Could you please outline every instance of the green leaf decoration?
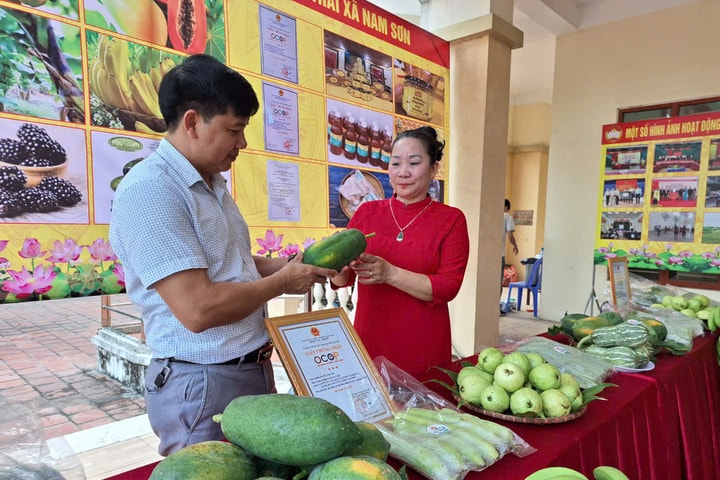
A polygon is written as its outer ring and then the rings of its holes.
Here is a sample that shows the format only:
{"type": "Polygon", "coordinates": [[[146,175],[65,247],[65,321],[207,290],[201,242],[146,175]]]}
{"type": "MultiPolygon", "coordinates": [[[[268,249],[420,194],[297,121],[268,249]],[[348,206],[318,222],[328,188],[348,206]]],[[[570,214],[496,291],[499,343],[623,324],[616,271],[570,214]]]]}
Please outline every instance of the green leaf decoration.
{"type": "Polygon", "coordinates": [[[582,405],[585,405],[594,400],[606,400],[605,398],[597,396],[600,393],[606,388],[611,387],[617,387],[617,384],[607,383],[601,383],[588,388],[582,391],[582,395],[583,399],[582,405]]]}

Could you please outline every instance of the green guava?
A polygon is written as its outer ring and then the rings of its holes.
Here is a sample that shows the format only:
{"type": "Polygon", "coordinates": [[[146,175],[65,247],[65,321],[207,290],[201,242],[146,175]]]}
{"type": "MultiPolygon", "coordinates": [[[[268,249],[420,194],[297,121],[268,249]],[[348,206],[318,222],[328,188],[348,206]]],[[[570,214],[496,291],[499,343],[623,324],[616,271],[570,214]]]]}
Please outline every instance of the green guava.
{"type": "Polygon", "coordinates": [[[577,397],[582,395],[580,388],[569,384],[565,384],[560,386],[558,390],[562,392],[568,399],[572,403],[577,397]]]}
{"type": "Polygon", "coordinates": [[[688,309],[693,310],[691,311],[697,312],[701,310],[704,306],[701,300],[697,298],[691,298],[688,302],[688,309]]]}
{"type": "Polygon", "coordinates": [[[706,308],[710,306],[710,300],[707,296],[702,294],[698,294],[693,297],[693,298],[698,300],[701,302],[702,308],[706,308]]]}
{"type": "Polygon", "coordinates": [[[561,385],[560,381],[561,373],[555,366],[549,363],[545,363],[533,368],[529,374],[529,379],[534,388],[542,391],[552,389],[556,389],[561,385]]]}
{"type": "Polygon", "coordinates": [[[481,394],[481,406],[486,410],[498,413],[501,413],[505,411],[509,408],[509,401],[510,401],[508,393],[501,387],[497,385],[490,385],[483,390],[481,394]]]}
{"type": "Polygon", "coordinates": [[[473,404],[480,405],[482,391],[491,384],[487,379],[480,375],[472,374],[464,376],[461,382],[458,383],[458,391],[461,398],[465,401],[473,404]]]}
{"type": "Polygon", "coordinates": [[[571,374],[567,373],[561,373],[560,380],[560,385],[571,385],[580,389],[580,387],[579,383],[575,377],[571,374]]]}
{"type": "Polygon", "coordinates": [[[494,379],[494,383],[510,393],[514,392],[522,387],[525,382],[526,378],[525,374],[521,367],[513,363],[503,362],[495,368],[494,379]]]}
{"type": "Polygon", "coordinates": [[[489,373],[494,374],[495,368],[503,361],[504,355],[500,350],[495,347],[490,347],[482,350],[478,355],[478,359],[477,366],[481,368],[485,371],[489,373]]]}
{"type": "Polygon", "coordinates": [[[680,296],[673,296],[672,299],[671,304],[672,308],[678,311],[682,310],[687,308],[688,303],[686,299],[684,297],[680,296]]]}
{"type": "Polygon", "coordinates": [[[464,378],[469,375],[477,375],[481,373],[479,372],[487,373],[478,367],[474,366],[466,366],[461,369],[457,374],[456,383],[458,386],[462,383],[464,378]]]}
{"type": "Polygon", "coordinates": [[[524,387],[511,394],[510,398],[510,409],[513,414],[517,416],[539,417],[543,410],[543,404],[542,399],[539,393],[531,388],[526,388],[524,387]]]}
{"type": "Polygon", "coordinates": [[[521,367],[526,377],[532,367],[529,360],[525,354],[519,351],[514,351],[504,356],[503,363],[513,363],[521,367]]]}
{"type": "Polygon", "coordinates": [[[666,295],[662,297],[661,302],[662,305],[667,308],[673,308],[673,296],[669,295],[666,295]]]}
{"type": "Polygon", "coordinates": [[[571,402],[560,390],[554,389],[544,390],[540,395],[543,406],[543,414],[548,418],[561,417],[569,414],[571,410],[571,402]]]}
{"type": "Polygon", "coordinates": [[[530,363],[530,368],[532,369],[534,367],[543,363],[547,363],[547,360],[541,355],[537,353],[531,352],[525,354],[530,363]]]}

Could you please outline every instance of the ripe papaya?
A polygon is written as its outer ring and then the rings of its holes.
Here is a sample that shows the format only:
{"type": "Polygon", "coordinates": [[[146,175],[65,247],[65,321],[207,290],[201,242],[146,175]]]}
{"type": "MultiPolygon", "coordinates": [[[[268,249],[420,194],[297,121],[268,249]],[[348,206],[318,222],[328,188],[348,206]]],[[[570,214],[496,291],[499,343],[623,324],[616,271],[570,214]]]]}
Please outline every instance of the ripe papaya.
{"type": "Polygon", "coordinates": [[[180,480],[197,479],[220,480],[253,480],[257,477],[257,473],[252,455],[232,443],[217,441],[207,441],[186,447],[171,454],[160,462],[154,469],[148,480],[180,480]]]}
{"type": "Polygon", "coordinates": [[[374,457],[364,456],[344,456],[336,458],[316,467],[311,473],[308,480],[334,480],[338,479],[349,480],[401,480],[400,475],[388,464],[374,457]]]}
{"type": "Polygon", "coordinates": [[[367,249],[367,239],[375,234],[364,235],[361,231],[351,228],[332,235],[314,243],[307,248],[303,254],[303,263],[328,268],[339,271],[367,249]]]}
{"type": "Polygon", "coordinates": [[[609,322],[603,318],[595,317],[588,317],[583,319],[582,319],[575,322],[572,328],[572,335],[574,339],[578,341],[590,334],[597,328],[610,326],[609,322]]]}
{"type": "Polygon", "coordinates": [[[588,315],[581,313],[566,313],[560,322],[563,330],[567,335],[572,335],[572,328],[575,323],[579,320],[586,318],[588,318],[588,315]]]}
{"type": "Polygon", "coordinates": [[[653,318],[643,317],[636,319],[643,323],[646,327],[654,332],[659,342],[664,341],[668,333],[667,328],[664,323],[660,321],[653,318]]]}
{"type": "Polygon", "coordinates": [[[207,37],[207,21],[204,0],[168,0],[168,31],[170,43],[173,48],[182,52],[193,54],[204,53],[206,47],[207,37]]]}
{"type": "Polygon", "coordinates": [[[348,449],[361,443],[363,436],[353,421],[339,408],[327,401],[318,397],[303,397],[290,394],[244,395],[231,401],[221,414],[214,417],[215,421],[220,422],[222,431],[228,441],[257,456],[283,465],[298,466],[313,465],[322,463],[339,456],[348,449]]]}

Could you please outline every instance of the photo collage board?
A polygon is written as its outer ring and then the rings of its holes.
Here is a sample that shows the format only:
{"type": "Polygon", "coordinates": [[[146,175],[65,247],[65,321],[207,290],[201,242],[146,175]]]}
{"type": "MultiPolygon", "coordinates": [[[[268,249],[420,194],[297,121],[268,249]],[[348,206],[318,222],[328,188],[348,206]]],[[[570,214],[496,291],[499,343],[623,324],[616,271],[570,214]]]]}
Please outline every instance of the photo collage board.
{"type": "Polygon", "coordinates": [[[606,264],[609,258],[627,256],[629,268],[720,274],[720,113],[708,113],[695,115],[607,125],[603,126],[602,141],[603,170],[598,200],[599,214],[594,258],[595,264],[606,264]]]}
{"type": "MultiPolygon", "coordinates": [[[[190,54],[206,53],[218,59],[249,79],[262,104],[247,130],[248,147],[224,175],[260,252],[269,238],[288,253],[343,229],[360,203],[392,195],[386,168],[390,142],[403,130],[431,124],[446,141],[449,109],[449,43],[363,0],[342,7],[340,2],[227,0],[39,0],[14,2],[0,0],[0,277],[0,303],[124,292],[124,272],[107,239],[114,191],[131,168],[153,153],[167,131],[158,103],[158,89],[163,76],[190,54]]],[[[443,166],[429,192],[437,201],[446,201],[447,164],[443,166]]]]}

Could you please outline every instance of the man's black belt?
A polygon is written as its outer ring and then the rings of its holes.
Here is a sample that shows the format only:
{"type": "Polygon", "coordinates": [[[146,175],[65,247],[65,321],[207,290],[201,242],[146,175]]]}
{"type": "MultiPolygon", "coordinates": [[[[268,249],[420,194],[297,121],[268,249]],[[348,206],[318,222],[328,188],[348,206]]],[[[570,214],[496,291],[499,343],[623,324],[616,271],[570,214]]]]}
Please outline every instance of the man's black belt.
{"type": "MultiPolygon", "coordinates": [[[[225,362],[210,364],[205,365],[233,365],[253,363],[263,363],[268,360],[269,360],[273,352],[273,346],[272,342],[269,342],[253,351],[243,356],[232,359],[225,362]]],[[[199,364],[198,363],[181,360],[172,357],[168,360],[172,363],[199,364]]]]}

